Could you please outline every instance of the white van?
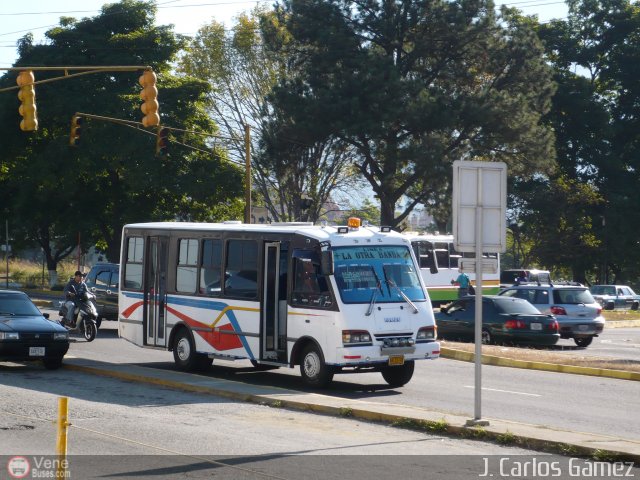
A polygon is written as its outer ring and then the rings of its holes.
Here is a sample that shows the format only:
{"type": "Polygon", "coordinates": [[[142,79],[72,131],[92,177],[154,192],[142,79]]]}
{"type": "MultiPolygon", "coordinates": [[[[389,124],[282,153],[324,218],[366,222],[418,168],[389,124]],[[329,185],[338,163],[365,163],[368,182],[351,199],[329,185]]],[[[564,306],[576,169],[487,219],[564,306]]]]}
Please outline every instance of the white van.
{"type": "Polygon", "coordinates": [[[550,272],[545,270],[531,269],[511,269],[505,270],[500,274],[500,288],[506,288],[515,285],[519,283],[518,278],[522,278],[523,272],[527,279],[527,282],[532,283],[549,284],[551,283],[550,272]]]}

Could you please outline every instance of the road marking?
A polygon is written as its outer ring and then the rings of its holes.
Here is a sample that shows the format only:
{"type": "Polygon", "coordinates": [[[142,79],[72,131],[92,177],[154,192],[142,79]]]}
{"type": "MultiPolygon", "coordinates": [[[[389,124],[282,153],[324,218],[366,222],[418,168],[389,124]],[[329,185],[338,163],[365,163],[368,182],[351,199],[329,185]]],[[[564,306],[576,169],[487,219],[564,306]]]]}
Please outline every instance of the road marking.
{"type": "MultiPolygon", "coordinates": [[[[508,393],[512,394],[530,396],[536,397],[540,397],[543,395],[529,393],[512,391],[497,389],[495,389],[483,387],[482,390],[498,392],[503,393],[508,393]]],[[[465,388],[476,388],[473,386],[465,386],[465,388]]]]}

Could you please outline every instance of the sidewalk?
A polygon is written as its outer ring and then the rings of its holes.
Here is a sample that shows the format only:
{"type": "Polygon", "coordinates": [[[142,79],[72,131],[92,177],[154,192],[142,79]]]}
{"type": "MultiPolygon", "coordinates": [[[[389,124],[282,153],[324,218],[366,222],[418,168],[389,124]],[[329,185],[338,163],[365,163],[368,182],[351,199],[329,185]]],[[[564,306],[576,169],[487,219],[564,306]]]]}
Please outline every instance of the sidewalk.
{"type": "Polygon", "coordinates": [[[131,364],[115,364],[71,357],[65,359],[64,368],[131,381],[147,383],[187,391],[214,395],[234,400],[264,404],[279,408],[285,408],[385,423],[395,426],[420,430],[429,433],[447,434],[453,436],[498,442],[507,445],[516,445],[531,449],[574,456],[588,456],[604,460],[629,461],[640,463],[640,442],[606,435],[558,430],[551,427],[487,418],[489,426],[467,426],[468,417],[431,411],[423,408],[340,398],[314,393],[306,393],[275,387],[250,385],[234,381],[175,371],[153,369],[131,364]]]}

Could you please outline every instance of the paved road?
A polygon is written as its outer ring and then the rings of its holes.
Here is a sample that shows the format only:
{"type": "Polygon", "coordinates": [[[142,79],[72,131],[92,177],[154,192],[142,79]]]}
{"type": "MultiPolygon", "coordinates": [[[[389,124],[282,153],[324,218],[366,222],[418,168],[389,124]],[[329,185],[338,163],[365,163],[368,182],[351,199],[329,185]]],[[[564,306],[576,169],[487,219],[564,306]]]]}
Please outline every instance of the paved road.
{"type": "Polygon", "coordinates": [[[560,340],[557,345],[553,348],[554,353],[560,352],[569,355],[576,353],[582,356],[592,356],[611,357],[622,362],[633,362],[640,363],[640,328],[606,328],[602,335],[594,339],[593,343],[587,348],[578,348],[573,340],[560,340]]]}
{"type": "MultiPolygon", "coordinates": [[[[637,413],[638,382],[488,366],[483,366],[482,416],[535,424],[542,424],[564,429],[605,434],[613,434],[640,441],[640,417],[637,413]]],[[[401,389],[390,389],[378,373],[338,375],[331,389],[322,393],[345,398],[419,406],[432,410],[472,416],[474,411],[474,364],[444,359],[418,362],[413,380],[401,389]]],[[[174,369],[171,352],[142,349],[118,338],[114,322],[107,322],[99,332],[99,338],[91,343],[79,341],[72,345],[70,355],[112,362],[135,363],[156,368],[174,369]]],[[[268,372],[256,372],[248,362],[227,362],[215,360],[214,367],[207,375],[262,385],[273,385],[301,391],[310,391],[303,386],[298,371],[286,368],[268,372]]]]}
{"type": "MultiPolygon", "coordinates": [[[[491,459],[493,471],[497,471],[496,455],[511,459],[541,457],[548,461],[568,461],[564,459],[520,448],[422,433],[344,418],[297,412],[170,389],[144,383],[134,383],[68,370],[48,371],[39,366],[0,363],[0,388],[2,400],[0,407],[0,464],[4,468],[11,456],[25,456],[35,471],[36,462],[56,453],[55,421],[59,396],[69,397],[69,419],[68,450],[71,478],[125,478],[148,479],[171,478],[262,479],[363,479],[426,478],[446,478],[450,480],[476,479],[486,468],[486,459],[491,459]]],[[[106,338],[93,344],[114,344],[120,340],[106,338]]],[[[52,478],[46,469],[41,469],[38,478],[52,478]]]]}

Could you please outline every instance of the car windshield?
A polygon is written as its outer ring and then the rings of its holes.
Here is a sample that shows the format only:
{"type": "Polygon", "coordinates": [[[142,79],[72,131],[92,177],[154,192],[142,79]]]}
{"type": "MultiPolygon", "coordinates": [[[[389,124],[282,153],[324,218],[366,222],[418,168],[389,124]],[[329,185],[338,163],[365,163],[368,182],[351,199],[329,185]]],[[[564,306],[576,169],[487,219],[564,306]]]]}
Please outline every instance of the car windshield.
{"type": "Polygon", "coordinates": [[[553,295],[554,303],[561,304],[591,304],[596,302],[588,289],[555,289],[553,295]]]}
{"type": "Polygon", "coordinates": [[[372,296],[375,292],[377,303],[406,301],[402,294],[412,301],[419,301],[427,299],[420,282],[409,248],[405,246],[364,246],[362,247],[338,247],[334,249],[334,269],[335,277],[341,297],[344,303],[368,303],[372,301],[372,296]]]}
{"type": "Polygon", "coordinates": [[[614,286],[605,286],[599,285],[601,286],[595,286],[591,287],[591,292],[592,294],[603,295],[614,295],[616,294],[614,286]]]}
{"type": "Polygon", "coordinates": [[[496,306],[500,313],[511,314],[540,314],[539,310],[526,300],[510,297],[499,297],[494,299],[496,306]]]}
{"type": "Polygon", "coordinates": [[[41,313],[26,295],[20,294],[0,294],[0,314],[5,315],[26,316],[41,315],[41,313]]]}

